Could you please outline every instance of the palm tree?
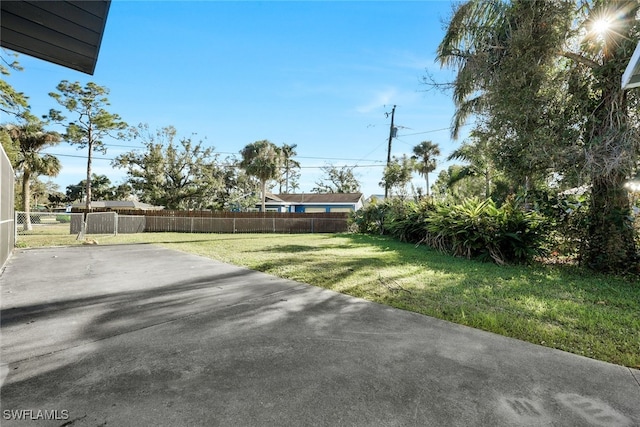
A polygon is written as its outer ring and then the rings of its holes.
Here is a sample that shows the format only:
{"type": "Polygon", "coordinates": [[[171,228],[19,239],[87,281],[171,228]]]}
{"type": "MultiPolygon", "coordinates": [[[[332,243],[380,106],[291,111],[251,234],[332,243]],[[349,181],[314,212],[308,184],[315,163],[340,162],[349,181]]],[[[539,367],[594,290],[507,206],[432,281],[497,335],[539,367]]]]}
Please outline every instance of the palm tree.
{"type": "Polygon", "coordinates": [[[437,59],[442,66],[457,69],[457,74],[453,84],[453,98],[456,108],[452,124],[452,136],[457,139],[460,129],[471,116],[482,114],[487,105],[487,97],[485,92],[487,76],[490,76],[501,55],[505,54],[504,49],[490,48],[504,45],[503,41],[507,37],[509,25],[506,15],[508,7],[508,3],[499,1],[471,0],[459,5],[452,16],[444,37],[437,50],[437,59]]]}
{"type": "Polygon", "coordinates": [[[429,173],[433,172],[436,168],[436,157],[440,155],[440,151],[439,146],[431,141],[423,141],[413,148],[414,156],[411,157],[416,161],[415,166],[415,170],[426,179],[426,193],[429,197],[429,173]]]}
{"type": "Polygon", "coordinates": [[[31,179],[41,175],[51,176],[49,177],[57,176],[62,167],[59,159],[52,155],[48,154],[41,154],[41,150],[54,145],[61,141],[61,136],[55,132],[49,132],[44,130],[44,124],[35,117],[30,116],[25,124],[19,126],[15,125],[7,125],[3,128],[9,135],[19,145],[19,152],[16,164],[16,170],[22,171],[22,183],[23,209],[25,213],[25,221],[24,226],[25,230],[32,230],[30,214],[30,183],[31,179]]]}
{"type": "Polygon", "coordinates": [[[521,0],[504,1],[469,0],[456,8],[438,50],[438,59],[441,65],[458,70],[453,84],[456,112],[453,125],[454,135],[467,118],[474,114],[477,122],[499,135],[502,154],[493,161],[527,188],[532,179],[546,176],[551,168],[558,173],[574,170],[577,164],[589,174],[592,188],[589,216],[588,240],[583,257],[591,268],[603,271],[626,270],[638,260],[630,211],[629,199],[623,184],[634,168],[638,150],[638,119],[633,108],[638,97],[631,91],[627,93],[620,87],[620,78],[635,48],[639,26],[640,3],[636,0],[601,0],[554,2],[521,0]],[[606,19],[612,26],[603,34],[595,24],[606,19]]]}
{"type": "Polygon", "coordinates": [[[246,173],[259,179],[261,191],[261,211],[265,213],[266,182],[279,177],[282,163],[282,154],[280,149],[270,141],[266,140],[261,140],[247,145],[241,150],[242,160],[239,166],[244,169],[246,173]]]}
{"type": "Polygon", "coordinates": [[[290,178],[294,179],[297,174],[299,178],[299,173],[295,171],[296,168],[300,168],[300,163],[292,158],[297,155],[296,149],[298,144],[289,145],[284,143],[280,150],[281,150],[282,158],[283,166],[282,164],[283,177],[280,181],[280,187],[279,192],[283,193],[282,187],[284,183],[284,193],[289,193],[290,187],[295,189],[295,184],[290,186],[290,178]]]}
{"type": "Polygon", "coordinates": [[[473,176],[482,176],[484,179],[485,197],[489,198],[491,194],[492,181],[493,177],[493,165],[490,157],[488,153],[488,140],[481,138],[474,138],[471,143],[464,143],[457,149],[452,152],[447,158],[448,161],[455,160],[459,160],[469,163],[464,166],[448,181],[448,186],[452,185],[461,180],[473,176]]]}

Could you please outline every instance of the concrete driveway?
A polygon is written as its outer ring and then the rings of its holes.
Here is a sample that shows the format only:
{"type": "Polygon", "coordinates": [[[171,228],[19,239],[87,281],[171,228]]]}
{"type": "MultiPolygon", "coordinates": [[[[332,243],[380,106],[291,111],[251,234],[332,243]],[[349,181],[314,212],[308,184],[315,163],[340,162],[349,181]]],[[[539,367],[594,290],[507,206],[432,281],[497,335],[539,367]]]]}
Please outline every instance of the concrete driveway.
{"type": "Polygon", "coordinates": [[[601,362],[488,333],[203,258],[150,245],[123,245],[17,250],[0,277],[1,313],[1,426],[507,426],[640,426],[640,371],[601,362]]]}

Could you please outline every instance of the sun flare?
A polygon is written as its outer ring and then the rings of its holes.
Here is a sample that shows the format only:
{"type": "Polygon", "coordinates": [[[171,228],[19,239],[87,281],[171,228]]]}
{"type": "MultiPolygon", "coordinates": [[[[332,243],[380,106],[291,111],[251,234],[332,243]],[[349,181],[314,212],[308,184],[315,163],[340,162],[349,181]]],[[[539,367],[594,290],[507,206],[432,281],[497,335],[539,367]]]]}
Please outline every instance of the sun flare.
{"type": "Polygon", "coordinates": [[[594,21],[592,27],[592,31],[597,34],[601,36],[608,32],[611,27],[611,21],[605,18],[601,18],[594,21]]]}

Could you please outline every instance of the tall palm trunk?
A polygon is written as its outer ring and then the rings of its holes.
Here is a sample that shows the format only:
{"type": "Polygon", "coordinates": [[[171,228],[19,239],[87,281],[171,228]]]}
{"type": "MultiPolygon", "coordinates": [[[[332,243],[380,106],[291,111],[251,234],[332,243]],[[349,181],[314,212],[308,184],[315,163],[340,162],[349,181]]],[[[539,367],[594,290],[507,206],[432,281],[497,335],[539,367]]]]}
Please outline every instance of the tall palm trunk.
{"type": "Polygon", "coordinates": [[[260,181],[261,193],[261,212],[265,213],[266,207],[266,200],[265,202],[266,196],[266,180],[262,180],[260,181]]]}
{"type": "Polygon", "coordinates": [[[426,194],[428,198],[430,195],[429,182],[429,178],[428,173],[429,172],[425,173],[426,187],[426,194]]]}

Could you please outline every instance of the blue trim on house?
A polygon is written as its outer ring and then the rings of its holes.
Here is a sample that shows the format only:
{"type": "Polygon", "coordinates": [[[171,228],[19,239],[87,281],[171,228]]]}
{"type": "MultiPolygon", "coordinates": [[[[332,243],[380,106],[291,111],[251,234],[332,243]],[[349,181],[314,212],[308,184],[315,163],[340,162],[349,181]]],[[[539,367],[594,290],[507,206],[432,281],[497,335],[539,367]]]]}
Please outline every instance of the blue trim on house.
{"type": "Polygon", "coordinates": [[[281,213],[305,213],[309,208],[315,209],[320,208],[325,210],[323,212],[330,213],[332,208],[335,209],[337,208],[342,209],[349,209],[355,211],[355,204],[330,204],[332,205],[313,204],[309,205],[305,204],[292,204],[288,206],[282,206],[280,203],[276,204],[272,204],[266,203],[265,207],[269,211],[275,211],[281,213]]]}

